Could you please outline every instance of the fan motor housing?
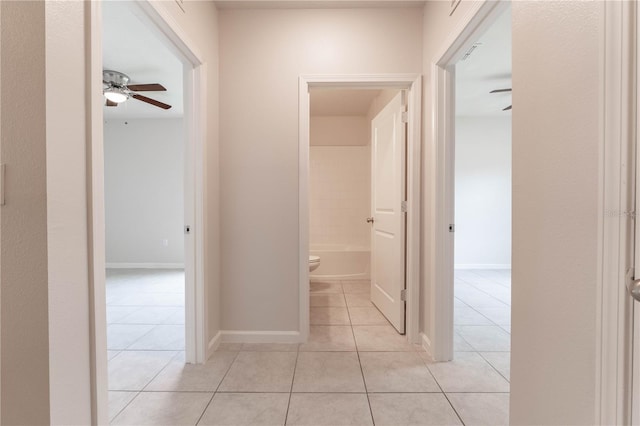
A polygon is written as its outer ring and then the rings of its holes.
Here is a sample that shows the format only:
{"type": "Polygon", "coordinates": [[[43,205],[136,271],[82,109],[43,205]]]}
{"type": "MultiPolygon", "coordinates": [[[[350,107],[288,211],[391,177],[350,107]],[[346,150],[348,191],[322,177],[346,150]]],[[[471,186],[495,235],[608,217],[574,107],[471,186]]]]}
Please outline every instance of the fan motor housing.
{"type": "Polygon", "coordinates": [[[130,80],[128,76],[120,72],[111,70],[103,70],[103,81],[113,86],[120,87],[126,86],[130,80]]]}

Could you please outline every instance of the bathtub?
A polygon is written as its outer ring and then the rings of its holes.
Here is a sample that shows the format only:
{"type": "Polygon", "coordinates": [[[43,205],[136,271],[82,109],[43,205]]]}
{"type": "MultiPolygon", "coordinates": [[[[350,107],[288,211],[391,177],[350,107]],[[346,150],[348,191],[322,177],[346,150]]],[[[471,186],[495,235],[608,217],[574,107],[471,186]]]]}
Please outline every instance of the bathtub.
{"type": "Polygon", "coordinates": [[[309,254],[312,255],[320,256],[320,266],[310,274],[310,281],[348,279],[370,279],[370,250],[366,247],[331,245],[319,245],[317,246],[312,246],[309,254]]]}

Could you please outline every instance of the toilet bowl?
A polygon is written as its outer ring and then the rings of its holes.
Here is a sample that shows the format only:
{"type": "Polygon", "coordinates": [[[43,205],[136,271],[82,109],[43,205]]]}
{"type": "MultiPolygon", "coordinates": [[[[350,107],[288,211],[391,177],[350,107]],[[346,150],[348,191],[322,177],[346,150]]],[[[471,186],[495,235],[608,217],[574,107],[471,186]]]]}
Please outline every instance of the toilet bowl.
{"type": "Polygon", "coordinates": [[[314,256],[310,255],[309,258],[309,272],[311,272],[318,268],[320,265],[320,257],[318,256],[314,256]]]}

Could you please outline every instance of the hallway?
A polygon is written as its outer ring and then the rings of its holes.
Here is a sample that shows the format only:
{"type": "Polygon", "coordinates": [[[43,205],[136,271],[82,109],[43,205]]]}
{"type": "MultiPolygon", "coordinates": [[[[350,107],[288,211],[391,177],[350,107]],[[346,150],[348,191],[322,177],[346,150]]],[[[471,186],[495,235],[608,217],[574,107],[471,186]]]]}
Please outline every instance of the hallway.
{"type": "MultiPolygon", "coordinates": [[[[278,424],[305,425],[379,425],[508,424],[508,352],[503,351],[504,337],[491,328],[507,321],[498,317],[500,298],[509,290],[503,273],[465,271],[457,275],[456,326],[456,359],[448,363],[431,363],[419,346],[410,345],[391,328],[368,300],[368,281],[323,282],[311,284],[311,336],[307,344],[223,344],[205,365],[185,365],[183,352],[158,352],[156,357],[137,366],[147,371],[146,382],[139,390],[110,391],[112,424],[274,425],[278,424]],[[492,338],[499,337],[494,347],[487,346],[492,338]],[[493,296],[477,288],[494,291],[493,296]],[[485,308],[484,315],[475,310],[485,308]]],[[[128,371],[129,379],[142,374],[137,368],[128,371]]]]}

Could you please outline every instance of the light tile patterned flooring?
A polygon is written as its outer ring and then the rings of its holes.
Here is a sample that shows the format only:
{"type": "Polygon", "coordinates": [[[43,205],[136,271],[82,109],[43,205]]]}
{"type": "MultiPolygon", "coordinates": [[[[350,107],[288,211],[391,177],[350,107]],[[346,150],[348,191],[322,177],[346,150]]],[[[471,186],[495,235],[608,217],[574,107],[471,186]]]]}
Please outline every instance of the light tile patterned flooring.
{"type": "MultiPolygon", "coordinates": [[[[387,322],[369,300],[368,281],[343,281],[311,283],[311,336],[306,344],[223,344],[205,365],[185,365],[183,350],[123,350],[110,360],[110,411],[113,424],[292,425],[441,425],[449,424],[488,425],[508,424],[509,373],[510,289],[509,271],[466,271],[456,271],[455,332],[455,360],[447,363],[432,363],[419,347],[407,343],[387,322]]],[[[138,347],[139,338],[128,346],[138,347]]],[[[108,288],[109,298],[112,280],[110,276],[108,288]]],[[[125,301],[132,296],[119,294],[125,301]]]]}

